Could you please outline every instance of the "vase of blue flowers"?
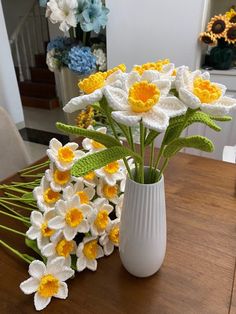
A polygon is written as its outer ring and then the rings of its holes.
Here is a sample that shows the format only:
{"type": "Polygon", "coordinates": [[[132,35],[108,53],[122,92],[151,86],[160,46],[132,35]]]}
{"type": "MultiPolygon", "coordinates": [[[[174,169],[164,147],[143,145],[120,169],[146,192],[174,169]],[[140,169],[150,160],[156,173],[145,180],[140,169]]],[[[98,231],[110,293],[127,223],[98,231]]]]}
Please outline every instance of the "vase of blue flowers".
{"type": "Polygon", "coordinates": [[[95,72],[106,70],[106,40],[103,29],[104,30],[108,19],[107,16],[109,11],[105,6],[102,0],[51,0],[47,1],[41,1],[41,5],[46,6],[46,17],[54,24],[58,24],[60,29],[64,34],[53,39],[48,43],[47,50],[47,56],[46,61],[49,69],[56,74],[56,80],[60,85],[57,91],[62,91],[60,97],[63,105],[67,103],[72,98],[79,95],[78,81],[95,72]]]}

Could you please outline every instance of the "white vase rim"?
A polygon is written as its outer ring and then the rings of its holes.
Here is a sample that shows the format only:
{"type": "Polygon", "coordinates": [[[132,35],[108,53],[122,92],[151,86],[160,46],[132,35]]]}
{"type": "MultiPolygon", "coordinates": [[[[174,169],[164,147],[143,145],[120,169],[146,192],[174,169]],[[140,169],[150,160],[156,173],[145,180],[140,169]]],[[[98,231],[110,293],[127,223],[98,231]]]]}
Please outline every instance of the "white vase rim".
{"type": "MultiPolygon", "coordinates": [[[[164,177],[163,173],[159,181],[153,183],[149,183],[145,184],[146,183],[141,183],[137,182],[132,179],[127,175],[127,180],[135,184],[135,185],[142,186],[150,186],[157,185],[162,183],[164,178],[164,177]]],[[[145,171],[146,169],[150,169],[150,167],[146,166],[144,166],[145,171]]],[[[135,170],[136,169],[131,169],[131,173],[133,174],[135,170]]],[[[157,172],[158,170],[159,169],[155,170],[157,172]]]]}

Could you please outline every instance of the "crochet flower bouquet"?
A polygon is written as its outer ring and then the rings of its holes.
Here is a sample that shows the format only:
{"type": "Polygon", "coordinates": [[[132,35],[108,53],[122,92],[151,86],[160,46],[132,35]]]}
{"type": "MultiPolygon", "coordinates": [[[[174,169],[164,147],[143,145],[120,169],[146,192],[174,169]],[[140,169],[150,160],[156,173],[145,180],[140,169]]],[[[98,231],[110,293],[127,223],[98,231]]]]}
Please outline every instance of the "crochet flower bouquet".
{"type": "MultiPolygon", "coordinates": [[[[134,67],[130,73],[125,72],[125,66],[121,65],[104,73],[98,72],[80,82],[79,86],[84,94],[71,100],[64,108],[67,113],[85,109],[90,105],[101,111],[107,118],[114,135],[106,135],[106,127],[95,128],[90,126],[86,129],[57,123],[57,127],[64,132],[84,137],[81,148],[75,143],[69,143],[64,146],[56,139],[52,139],[47,153],[50,161],[50,166],[42,177],[40,186],[37,180],[33,192],[36,204],[30,195],[23,195],[20,201],[27,200],[33,207],[30,218],[22,217],[19,218],[30,227],[26,233],[26,244],[35,250],[41,257],[41,262],[20,252],[16,253],[30,264],[29,269],[30,278],[19,285],[25,294],[34,294],[34,301],[37,311],[45,308],[53,297],[65,299],[68,294],[66,280],[85,269],[96,271],[98,258],[111,254],[119,244],[119,224],[122,206],[126,175],[138,183],[145,184],[157,182],[161,177],[171,157],[186,146],[208,152],[213,151],[213,144],[208,138],[197,135],[186,137],[181,136],[184,129],[195,123],[201,123],[217,132],[221,129],[214,121],[231,121],[229,114],[236,106],[236,100],[225,96],[226,87],[210,81],[209,73],[198,71],[191,72],[185,65],[177,69],[167,60],[161,60],[156,62],[134,67]],[[156,138],[162,135],[162,142],[158,155],[154,149],[156,138]],[[133,129],[139,127],[139,146],[134,144],[133,129]],[[148,172],[144,171],[145,152],[150,149],[150,159],[147,164],[148,172]]],[[[0,242],[9,248],[8,244],[0,242]]],[[[17,187],[18,192],[23,188],[17,187]]]]}

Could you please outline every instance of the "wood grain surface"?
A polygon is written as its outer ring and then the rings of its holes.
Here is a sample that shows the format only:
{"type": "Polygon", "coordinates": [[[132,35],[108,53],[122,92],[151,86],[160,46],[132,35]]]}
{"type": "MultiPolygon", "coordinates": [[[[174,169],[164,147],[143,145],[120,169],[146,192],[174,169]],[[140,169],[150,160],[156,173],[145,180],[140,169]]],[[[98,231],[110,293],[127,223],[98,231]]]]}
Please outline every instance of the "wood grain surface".
{"type": "MultiPolygon", "coordinates": [[[[145,314],[236,314],[235,266],[236,252],[236,167],[232,164],[188,155],[180,154],[173,158],[165,175],[168,236],[167,251],[164,263],[160,271],[151,277],[144,279],[138,279],[128,274],[121,264],[118,251],[108,257],[103,258],[98,261],[98,268],[95,273],[88,270],[76,275],[75,279],[68,281],[69,289],[69,295],[67,301],[54,299],[42,313],[57,313],[106,314],[110,313],[145,314]]],[[[0,261],[0,313],[35,313],[32,296],[26,296],[19,290],[19,284],[28,277],[27,270],[28,266],[5,249],[1,248],[0,261]]],[[[1,230],[0,237],[23,252],[29,252],[20,237],[1,230]]],[[[21,225],[1,216],[1,223],[23,230],[21,225]]],[[[7,181],[22,180],[17,175],[7,181]]]]}

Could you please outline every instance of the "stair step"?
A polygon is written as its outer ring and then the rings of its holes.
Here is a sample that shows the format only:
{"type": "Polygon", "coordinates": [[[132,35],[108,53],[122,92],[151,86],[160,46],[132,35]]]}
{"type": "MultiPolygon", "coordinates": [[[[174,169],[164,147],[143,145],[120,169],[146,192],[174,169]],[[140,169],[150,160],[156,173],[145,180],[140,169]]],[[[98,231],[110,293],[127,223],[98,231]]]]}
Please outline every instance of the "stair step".
{"type": "Polygon", "coordinates": [[[46,59],[46,54],[36,54],[35,57],[35,63],[36,67],[47,68],[46,59]]]}
{"type": "Polygon", "coordinates": [[[55,84],[46,83],[42,83],[29,81],[25,81],[23,82],[19,82],[19,84],[20,94],[23,96],[35,97],[44,98],[56,98],[55,84]]]}
{"type": "Polygon", "coordinates": [[[38,67],[32,67],[30,68],[31,76],[31,80],[34,82],[48,82],[53,84],[55,81],[54,73],[50,71],[46,68],[38,67]]]}
{"type": "Polygon", "coordinates": [[[31,107],[43,109],[54,109],[59,107],[59,101],[57,98],[53,98],[49,99],[32,97],[25,96],[21,96],[22,104],[23,106],[27,107],[31,107]]]}

